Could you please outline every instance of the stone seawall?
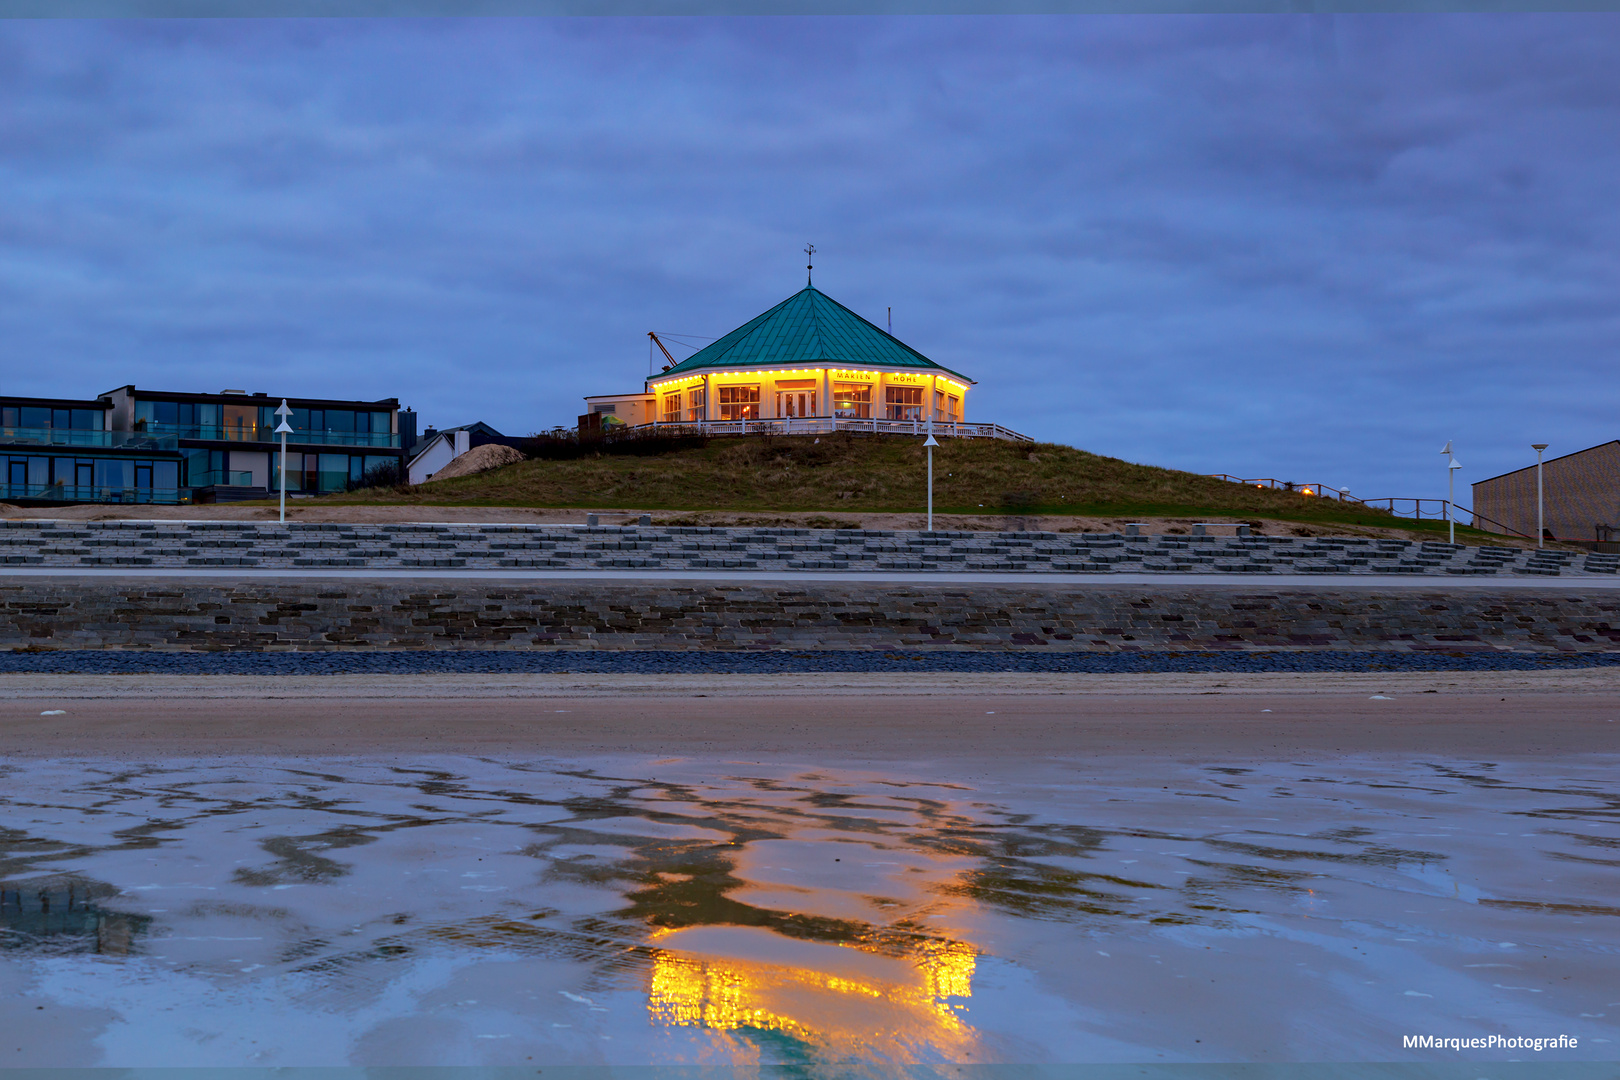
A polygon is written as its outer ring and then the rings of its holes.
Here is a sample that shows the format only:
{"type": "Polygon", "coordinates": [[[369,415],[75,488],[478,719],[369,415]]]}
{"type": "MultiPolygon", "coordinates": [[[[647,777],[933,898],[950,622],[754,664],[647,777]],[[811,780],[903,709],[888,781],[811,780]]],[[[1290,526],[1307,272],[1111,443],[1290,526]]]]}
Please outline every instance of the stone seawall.
{"type": "Polygon", "coordinates": [[[45,568],[147,569],[252,568],[260,570],[447,569],[501,572],[540,570],[793,571],[1036,573],[1103,575],[1123,573],[1186,573],[1453,576],[1601,576],[1611,580],[1620,572],[1620,555],[1347,537],[1314,538],[1013,532],[1003,533],[681,527],[573,527],[530,525],[369,524],[359,525],[251,522],[94,522],[0,521],[0,565],[45,568]]]}
{"type": "Polygon", "coordinates": [[[536,582],[446,580],[338,582],[271,580],[221,584],[151,578],[78,581],[44,578],[0,583],[0,649],[293,650],[549,649],[578,650],[990,650],[1088,651],[1285,649],[1312,650],[1620,652],[1620,597],[1609,590],[1308,588],[1151,586],[911,585],[822,582],[784,584],[536,582]]]}

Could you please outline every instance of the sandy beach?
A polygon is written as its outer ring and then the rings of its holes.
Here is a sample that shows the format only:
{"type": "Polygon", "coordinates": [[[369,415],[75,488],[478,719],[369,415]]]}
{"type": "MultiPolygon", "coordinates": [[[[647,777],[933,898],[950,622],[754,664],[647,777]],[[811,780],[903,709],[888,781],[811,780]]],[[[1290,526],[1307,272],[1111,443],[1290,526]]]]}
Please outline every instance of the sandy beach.
{"type": "Polygon", "coordinates": [[[0,755],[25,757],[93,753],[99,756],[424,753],[553,754],[758,754],[810,760],[829,755],[842,760],[930,759],[1010,765],[1050,757],[1272,758],[1350,754],[1438,754],[1504,758],[1620,751],[1620,676],[1604,671],[1327,675],[1023,675],[1019,674],[672,676],[532,675],[213,677],[0,675],[0,755]]]}

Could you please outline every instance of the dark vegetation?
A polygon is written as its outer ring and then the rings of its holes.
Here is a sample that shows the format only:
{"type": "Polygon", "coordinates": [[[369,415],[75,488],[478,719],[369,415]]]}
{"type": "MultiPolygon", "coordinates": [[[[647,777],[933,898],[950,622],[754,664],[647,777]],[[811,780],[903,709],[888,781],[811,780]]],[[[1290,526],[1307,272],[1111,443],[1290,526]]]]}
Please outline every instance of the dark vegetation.
{"type": "MultiPolygon", "coordinates": [[[[924,452],[919,439],[842,433],[820,436],[714,438],[637,435],[631,430],[591,442],[553,435],[525,440],[526,461],[484,473],[414,486],[368,487],[337,498],[344,501],[450,505],[492,505],[692,511],[816,511],[832,513],[917,512],[925,502],[924,452]]],[[[1410,521],[1361,504],[1318,498],[1295,492],[1244,486],[1212,477],[1109,458],[1062,445],[947,438],[935,452],[935,510],[942,513],[1006,516],[1061,515],[1119,518],[1247,518],[1445,531],[1442,523],[1410,521]]]]}

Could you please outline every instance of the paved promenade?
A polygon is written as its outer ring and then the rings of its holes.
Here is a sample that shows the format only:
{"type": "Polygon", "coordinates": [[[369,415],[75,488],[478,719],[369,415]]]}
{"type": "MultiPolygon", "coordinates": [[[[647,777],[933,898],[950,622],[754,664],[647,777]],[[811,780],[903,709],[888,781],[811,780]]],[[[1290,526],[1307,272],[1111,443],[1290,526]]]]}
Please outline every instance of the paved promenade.
{"type": "Polygon", "coordinates": [[[473,572],[635,571],[709,578],[716,572],[781,575],[895,574],[972,575],[958,580],[986,580],[976,575],[1214,576],[1418,578],[1506,578],[1615,580],[1620,555],[1376,539],[1036,533],[924,532],[766,528],[597,527],[442,524],[338,524],[140,521],[73,522],[0,521],[0,567],[45,570],[187,570],[473,572]]]}

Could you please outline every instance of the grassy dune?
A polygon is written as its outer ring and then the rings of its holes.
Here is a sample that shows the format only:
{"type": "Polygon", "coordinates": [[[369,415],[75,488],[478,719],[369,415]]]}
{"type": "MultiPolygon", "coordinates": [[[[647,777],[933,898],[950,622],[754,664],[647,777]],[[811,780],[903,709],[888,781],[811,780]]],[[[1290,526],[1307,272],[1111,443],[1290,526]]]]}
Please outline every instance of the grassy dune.
{"type": "MultiPolygon", "coordinates": [[[[616,508],[662,510],[907,512],[919,510],[925,499],[924,452],[917,439],[865,437],[843,433],[833,436],[718,438],[701,448],[650,456],[598,456],[569,461],[531,460],[484,473],[404,488],[357,492],[332,498],[332,502],[616,508]]],[[[1059,445],[946,439],[935,453],[935,506],[940,513],[986,514],[1025,513],[1161,517],[1217,516],[1407,528],[1421,525],[1383,512],[1287,492],[1246,487],[1206,476],[1122,461],[1059,445]]]]}

